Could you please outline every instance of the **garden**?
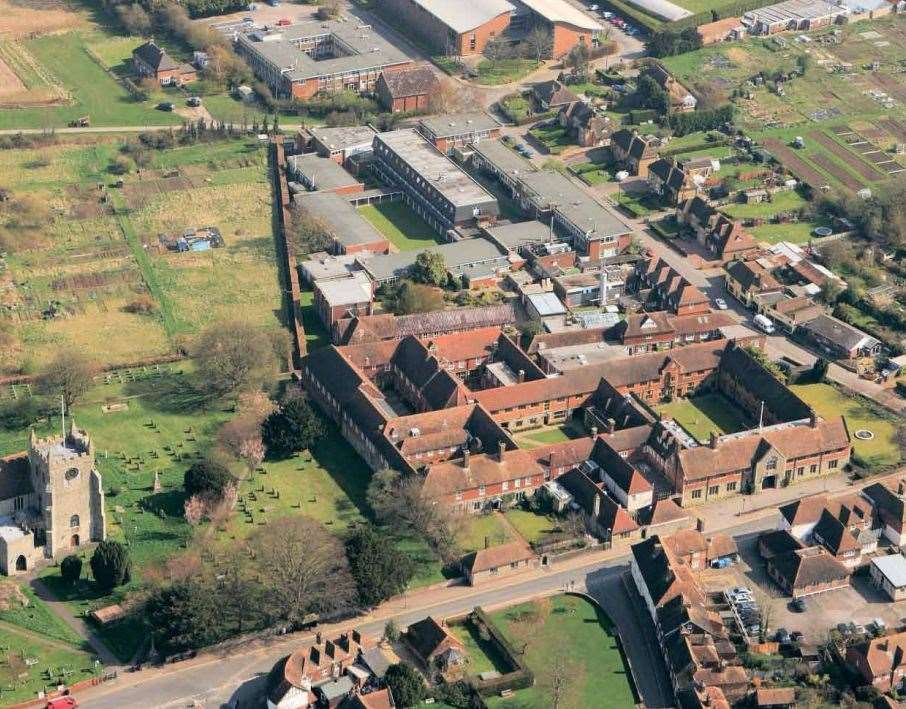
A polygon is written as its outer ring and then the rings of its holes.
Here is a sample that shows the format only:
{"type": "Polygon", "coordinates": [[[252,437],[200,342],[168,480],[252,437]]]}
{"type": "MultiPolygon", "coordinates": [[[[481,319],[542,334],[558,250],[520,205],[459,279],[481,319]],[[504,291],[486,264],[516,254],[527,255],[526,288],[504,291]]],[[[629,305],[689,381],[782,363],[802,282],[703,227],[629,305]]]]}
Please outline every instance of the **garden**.
{"type": "Polygon", "coordinates": [[[555,155],[562,153],[565,148],[575,144],[566,128],[561,126],[557,124],[546,126],[537,126],[528,131],[531,136],[547,149],[548,153],[555,155]]]}
{"type": "Polygon", "coordinates": [[[545,709],[551,706],[552,686],[560,688],[562,706],[600,706],[603,697],[609,707],[634,707],[636,702],[632,678],[613,623],[599,607],[583,597],[574,595],[561,595],[532,601],[489,613],[489,618],[515,649],[525,648],[518,657],[535,676],[535,686],[515,691],[511,697],[487,697],[486,702],[491,709],[516,706],[522,709],[545,709]]]}
{"type": "Polygon", "coordinates": [[[747,422],[741,411],[721,394],[712,393],[677,399],[670,402],[657,405],[656,410],[663,416],[673,420],[700,442],[708,442],[712,433],[720,435],[738,432],[748,428],[747,422]]]}

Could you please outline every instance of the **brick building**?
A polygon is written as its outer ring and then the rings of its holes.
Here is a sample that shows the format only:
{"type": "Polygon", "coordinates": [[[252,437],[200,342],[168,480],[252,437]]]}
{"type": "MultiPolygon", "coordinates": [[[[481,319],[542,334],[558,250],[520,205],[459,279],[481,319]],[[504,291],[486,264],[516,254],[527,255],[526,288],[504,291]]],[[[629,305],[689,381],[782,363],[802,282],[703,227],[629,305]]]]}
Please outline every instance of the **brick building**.
{"type": "Polygon", "coordinates": [[[431,97],[439,88],[439,82],[433,70],[426,66],[414,67],[382,72],[378,80],[376,91],[380,103],[388,110],[394,113],[405,112],[419,112],[428,110],[431,97]]]}
{"type": "Polygon", "coordinates": [[[431,48],[434,53],[449,56],[468,56],[482,53],[490,39],[501,36],[509,25],[514,6],[506,0],[471,0],[468,4],[451,0],[382,0],[382,12],[408,31],[418,37],[420,43],[431,48]]]}
{"type": "Polygon", "coordinates": [[[156,79],[163,86],[178,86],[195,81],[198,77],[195,68],[190,65],[176,61],[162,48],[155,44],[153,40],[149,40],[135,48],[132,52],[132,68],[136,75],[142,78],[148,77],[156,79]]]}
{"type": "Polygon", "coordinates": [[[448,155],[452,153],[455,148],[462,148],[488,140],[494,140],[500,137],[501,125],[488,114],[481,112],[449,114],[420,119],[418,126],[419,132],[440,152],[448,155]]]}

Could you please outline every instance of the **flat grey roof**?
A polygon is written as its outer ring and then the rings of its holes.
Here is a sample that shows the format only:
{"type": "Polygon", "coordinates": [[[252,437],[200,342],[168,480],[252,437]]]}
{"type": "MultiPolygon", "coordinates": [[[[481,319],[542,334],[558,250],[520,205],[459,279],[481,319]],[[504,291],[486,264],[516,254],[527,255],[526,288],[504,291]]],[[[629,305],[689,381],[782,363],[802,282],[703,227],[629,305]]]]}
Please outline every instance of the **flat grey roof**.
{"type": "Polygon", "coordinates": [[[437,245],[423,249],[363,257],[358,261],[368,274],[376,281],[382,281],[404,276],[407,270],[414,264],[418,254],[427,251],[437,252],[443,256],[447,269],[462,269],[465,265],[486,263],[505,258],[505,256],[495,244],[483,238],[475,238],[437,245]]]}
{"type": "Polygon", "coordinates": [[[561,173],[549,170],[542,170],[535,172],[527,173],[519,178],[519,182],[524,188],[530,198],[540,207],[550,204],[561,204],[576,198],[580,188],[561,173]]]}
{"type": "Polygon", "coordinates": [[[372,284],[365,273],[360,271],[351,273],[349,277],[318,282],[314,287],[319,290],[326,301],[331,306],[351,305],[370,302],[372,298],[372,284]]]}
{"type": "Polygon", "coordinates": [[[538,313],[540,317],[544,317],[563,314],[566,312],[566,308],[557,296],[551,292],[530,294],[526,297],[538,313]]]}
{"type": "Polygon", "coordinates": [[[482,140],[470,146],[473,151],[495,166],[497,170],[514,177],[520,175],[536,171],[535,165],[498,140],[482,140]]]}
{"type": "Polygon", "coordinates": [[[428,141],[414,129],[403,129],[375,135],[375,142],[383,143],[415,172],[436,189],[453,205],[459,207],[490,202],[496,202],[496,198],[487,191],[456,164],[440,152],[428,141]]]}
{"type": "Polygon", "coordinates": [[[459,0],[413,0],[414,4],[418,5],[449,28],[460,34],[470,31],[506,12],[512,12],[516,7],[506,0],[470,0],[466,3],[459,0]]]}
{"type": "Polygon", "coordinates": [[[327,190],[357,184],[356,178],[332,159],[312,154],[295,155],[287,158],[288,167],[291,174],[301,176],[307,184],[317,190],[327,190]]]}
{"type": "Polygon", "coordinates": [[[613,237],[631,233],[631,229],[620,219],[614,214],[589,197],[582,195],[580,199],[575,199],[559,205],[557,211],[564,219],[586,233],[591,239],[613,237]]]}
{"type": "Polygon", "coordinates": [[[342,150],[347,148],[365,144],[371,144],[376,131],[369,126],[341,126],[337,127],[313,127],[309,129],[310,135],[333,150],[342,150]]]}
{"type": "Polygon", "coordinates": [[[896,589],[906,586],[906,558],[901,554],[892,554],[885,556],[876,557],[871,560],[896,589]]]}
{"type": "Polygon", "coordinates": [[[596,32],[605,29],[601,24],[566,0],[516,0],[519,4],[525,6],[551,23],[561,23],[596,32]]]}
{"type": "Polygon", "coordinates": [[[334,192],[324,191],[307,193],[299,193],[293,198],[308,214],[324,223],[338,242],[346,246],[386,241],[385,237],[369,222],[361,216],[348,200],[334,192]]]}
{"type": "Polygon", "coordinates": [[[489,115],[482,112],[468,112],[470,113],[447,114],[424,118],[419,123],[434,137],[447,137],[467,134],[482,131],[487,131],[501,127],[501,124],[489,115]]]}
{"type": "Polygon", "coordinates": [[[348,21],[321,21],[303,22],[267,31],[256,29],[252,26],[243,26],[236,36],[237,43],[245,50],[257,55],[274,66],[291,81],[302,81],[321,76],[329,76],[351,71],[363,71],[406,62],[410,60],[404,53],[382,37],[369,25],[358,23],[353,19],[347,17],[348,21]],[[299,48],[300,44],[329,39],[343,55],[315,60],[299,48]]]}
{"type": "Polygon", "coordinates": [[[838,5],[822,0],[787,0],[782,2],[748,12],[743,15],[744,19],[753,20],[769,24],[788,21],[792,19],[813,19],[843,14],[849,14],[849,9],[845,6],[838,5]]]}
{"type": "Polygon", "coordinates": [[[485,231],[490,238],[509,250],[515,250],[520,246],[525,244],[544,243],[550,241],[550,227],[541,222],[533,220],[524,222],[509,224],[486,228],[485,231]]]}

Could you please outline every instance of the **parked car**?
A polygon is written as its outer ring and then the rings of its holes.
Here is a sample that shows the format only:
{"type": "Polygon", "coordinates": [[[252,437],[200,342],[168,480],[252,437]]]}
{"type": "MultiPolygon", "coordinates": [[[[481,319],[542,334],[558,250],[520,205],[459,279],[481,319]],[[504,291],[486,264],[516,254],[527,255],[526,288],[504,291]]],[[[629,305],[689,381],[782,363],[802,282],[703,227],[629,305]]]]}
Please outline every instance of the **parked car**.
{"type": "Polygon", "coordinates": [[[163,111],[172,112],[176,106],[171,102],[162,102],[157,105],[156,109],[163,111]]]}
{"type": "Polygon", "coordinates": [[[801,631],[793,631],[790,635],[792,641],[795,642],[799,642],[803,639],[804,635],[801,631]]]}
{"type": "Polygon", "coordinates": [[[775,330],[773,322],[768,318],[762,314],[759,313],[754,316],[753,321],[757,328],[768,334],[773,334],[775,330]]]}
{"type": "Polygon", "coordinates": [[[775,634],[775,640],[782,644],[787,644],[791,642],[791,636],[788,630],[784,628],[779,628],[775,634]]]}
{"type": "Polygon", "coordinates": [[[790,604],[790,608],[795,612],[799,613],[803,612],[807,609],[807,605],[805,599],[801,597],[792,600],[790,604]]]}
{"type": "Polygon", "coordinates": [[[202,98],[195,96],[191,96],[186,102],[188,107],[200,107],[202,104],[202,98]]]}
{"type": "Polygon", "coordinates": [[[717,309],[721,310],[725,310],[729,307],[726,302],[723,298],[716,298],[714,302],[717,309]]]}

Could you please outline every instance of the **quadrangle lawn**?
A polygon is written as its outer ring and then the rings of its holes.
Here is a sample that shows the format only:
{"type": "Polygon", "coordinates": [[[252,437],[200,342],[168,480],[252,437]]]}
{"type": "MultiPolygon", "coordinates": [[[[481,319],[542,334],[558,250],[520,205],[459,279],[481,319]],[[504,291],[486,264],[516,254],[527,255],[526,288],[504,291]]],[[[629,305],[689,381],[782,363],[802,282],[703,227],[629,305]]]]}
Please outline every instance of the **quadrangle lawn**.
{"type": "Polygon", "coordinates": [[[700,442],[708,441],[712,431],[720,435],[740,431],[747,427],[747,423],[739,410],[723,396],[719,394],[707,394],[678,400],[656,406],[657,410],[665,416],[673,419],[700,442]]]}
{"type": "Polygon", "coordinates": [[[503,523],[498,512],[489,514],[469,515],[462,521],[462,527],[458,530],[457,539],[459,546],[464,553],[484,549],[486,539],[489,547],[512,541],[512,536],[510,531],[503,523]]]}
{"type": "MultiPolygon", "coordinates": [[[[604,705],[614,709],[630,708],[636,705],[628,667],[620,651],[612,621],[588,601],[578,596],[563,595],[550,598],[548,614],[536,620],[527,621],[519,619],[538,602],[525,603],[489,613],[492,620],[516,648],[526,646],[524,661],[536,674],[536,686],[515,692],[513,697],[504,699],[499,697],[488,698],[487,703],[491,709],[514,707],[521,709],[545,709],[552,704],[545,689],[544,672],[550,665],[555,653],[566,653],[570,667],[576,668],[581,684],[577,687],[575,707],[595,707],[604,705]]],[[[545,602],[536,608],[544,608],[545,602]]]]}
{"type": "Polygon", "coordinates": [[[791,385],[792,391],[815,409],[820,416],[827,418],[844,415],[852,441],[854,453],[860,457],[871,467],[890,465],[899,463],[902,459],[896,440],[896,425],[890,418],[877,415],[857,398],[848,397],[829,384],[791,385]],[[865,441],[855,438],[853,434],[860,429],[867,429],[875,435],[872,440],[865,441]]]}
{"type": "Polygon", "coordinates": [[[360,214],[368,221],[401,251],[406,251],[426,248],[438,243],[436,232],[419,216],[402,202],[387,202],[379,204],[364,206],[359,209],[360,214]]]}

